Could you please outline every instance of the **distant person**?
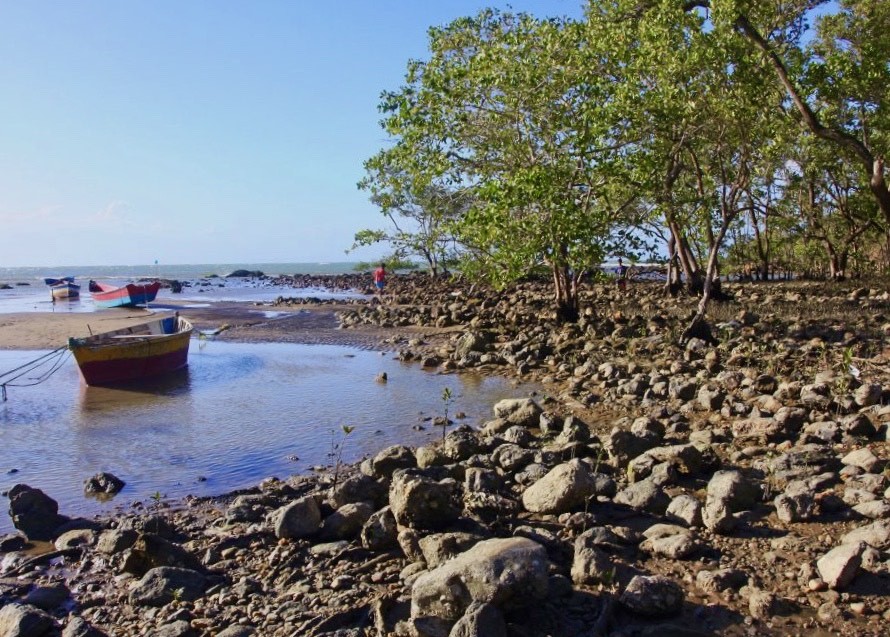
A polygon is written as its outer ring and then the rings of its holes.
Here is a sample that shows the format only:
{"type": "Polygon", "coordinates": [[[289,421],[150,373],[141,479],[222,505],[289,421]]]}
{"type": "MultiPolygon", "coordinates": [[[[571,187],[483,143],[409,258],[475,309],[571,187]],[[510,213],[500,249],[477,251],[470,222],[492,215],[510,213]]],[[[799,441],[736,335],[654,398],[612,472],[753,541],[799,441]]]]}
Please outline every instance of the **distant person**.
{"type": "Polygon", "coordinates": [[[624,292],[626,290],[628,269],[623,263],[622,258],[618,258],[618,265],[615,270],[617,278],[617,285],[620,291],[624,292]]]}
{"type": "Polygon", "coordinates": [[[378,268],[374,272],[373,277],[375,286],[378,294],[382,294],[386,284],[386,277],[385,264],[381,262],[378,268]]]}

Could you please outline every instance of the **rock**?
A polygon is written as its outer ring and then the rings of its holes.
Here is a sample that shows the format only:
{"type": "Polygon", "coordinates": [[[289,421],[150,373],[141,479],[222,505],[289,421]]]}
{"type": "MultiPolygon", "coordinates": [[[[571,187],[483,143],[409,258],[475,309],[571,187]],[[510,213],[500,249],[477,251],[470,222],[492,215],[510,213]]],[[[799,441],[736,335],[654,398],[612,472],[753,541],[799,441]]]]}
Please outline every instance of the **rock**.
{"type": "Polygon", "coordinates": [[[371,515],[362,528],[360,535],[362,546],[373,551],[382,551],[397,546],[398,527],[390,507],[387,506],[371,515]]]}
{"type": "Polygon", "coordinates": [[[863,552],[866,546],[864,542],[840,544],[817,560],[816,566],[820,576],[831,589],[842,589],[849,585],[859,572],[863,552]]]}
{"type": "Polygon", "coordinates": [[[871,519],[880,519],[890,517],[890,502],[883,500],[872,500],[874,501],[863,502],[852,507],[855,512],[864,517],[871,519]]]}
{"type": "Polygon", "coordinates": [[[736,525],[732,514],[739,511],[748,510],[754,507],[760,496],[759,490],[737,470],[723,470],[715,473],[708,484],[706,500],[703,512],[703,522],[708,529],[718,533],[728,532],[736,525]]]}
{"type": "Polygon", "coordinates": [[[321,513],[315,498],[311,496],[305,496],[274,511],[270,516],[270,521],[276,537],[283,539],[296,539],[313,535],[318,532],[321,525],[321,513]]]}
{"type": "Polygon", "coordinates": [[[177,620],[167,624],[163,625],[155,631],[150,633],[148,637],[198,637],[199,634],[193,629],[188,621],[182,620],[177,620]]]}
{"type": "Polygon", "coordinates": [[[576,538],[574,544],[574,556],[571,568],[571,577],[574,584],[585,585],[611,582],[615,575],[615,567],[614,563],[607,553],[600,548],[595,529],[589,529],[576,538]]]}
{"type": "Polygon", "coordinates": [[[88,495],[114,495],[121,491],[125,486],[125,482],[114,475],[106,472],[101,472],[84,481],[84,492],[88,495]]]}
{"type": "Polygon", "coordinates": [[[711,593],[719,593],[725,590],[730,590],[737,591],[748,583],[748,575],[743,571],[736,569],[727,569],[713,571],[703,570],[698,572],[696,576],[696,583],[703,591],[711,593]]]}
{"type": "Polygon", "coordinates": [[[26,547],[27,542],[26,539],[20,535],[5,535],[0,537],[0,553],[19,551],[26,547]]]}
{"type": "Polygon", "coordinates": [[[185,601],[193,601],[203,595],[207,584],[207,580],[204,574],[190,569],[171,567],[159,567],[149,570],[135,585],[129,593],[129,603],[138,606],[163,606],[177,599],[185,601]]]}
{"type": "Polygon", "coordinates": [[[199,559],[181,546],[157,536],[150,534],[141,534],[131,548],[126,552],[122,567],[123,571],[139,576],[156,567],[169,566],[201,571],[205,569],[199,559]]]}
{"type": "Polygon", "coordinates": [[[841,544],[857,544],[861,542],[865,543],[874,548],[880,550],[887,550],[890,546],[890,520],[879,520],[870,524],[851,531],[844,535],[841,539],[841,544]]]}
{"type": "Polygon", "coordinates": [[[523,492],[521,501],[526,510],[537,513],[562,513],[583,505],[592,496],[614,490],[614,482],[606,475],[593,473],[586,464],[577,459],[557,466],[523,492]]]}
{"type": "Polygon", "coordinates": [[[616,494],[613,500],[616,504],[621,504],[639,510],[659,515],[664,514],[671,500],[664,490],[654,482],[650,477],[628,486],[616,494]]]}
{"type": "Polygon", "coordinates": [[[28,540],[49,541],[53,539],[55,530],[68,519],[63,516],[59,515],[57,502],[48,496],[42,491],[23,484],[16,484],[8,491],[9,503],[9,512],[14,526],[25,535],[28,540]]]}
{"type": "Polygon", "coordinates": [[[535,428],[538,424],[543,411],[539,405],[529,397],[525,399],[505,399],[498,402],[494,405],[494,414],[496,418],[501,419],[512,425],[518,425],[530,428],[535,428]]]}
{"type": "Polygon", "coordinates": [[[883,463],[869,448],[865,447],[853,451],[844,456],[841,461],[844,465],[857,467],[868,473],[880,473],[883,463]]]}
{"type": "Polygon", "coordinates": [[[52,616],[32,606],[13,603],[8,603],[0,608],[0,636],[7,637],[50,637],[57,629],[56,623],[52,616]]]}
{"type": "Polygon", "coordinates": [[[756,619],[766,620],[772,617],[776,614],[779,607],[779,601],[775,593],[760,589],[754,589],[750,592],[749,599],[749,614],[756,619]]]}
{"type": "Polygon", "coordinates": [[[390,479],[395,471],[402,469],[413,468],[417,466],[415,455],[411,449],[402,445],[394,445],[380,451],[370,462],[370,476],[379,479],[390,479]]]}
{"type": "Polygon", "coordinates": [[[666,510],[666,517],[681,522],[691,527],[699,527],[703,525],[702,516],[702,504],[694,497],[687,494],[680,494],[672,499],[666,510]]]}
{"type": "Polygon", "coordinates": [[[82,618],[77,616],[70,616],[67,624],[62,632],[62,637],[106,637],[106,633],[98,629],[90,624],[82,618]]]}
{"type": "Polygon", "coordinates": [[[91,546],[95,543],[97,539],[95,530],[89,529],[74,529],[63,533],[54,541],[54,545],[57,550],[63,550],[80,546],[91,546]]]}
{"type": "Polygon", "coordinates": [[[460,513],[459,495],[460,485],[452,479],[437,481],[410,470],[401,470],[393,478],[389,493],[390,506],[397,522],[402,525],[425,530],[438,530],[456,519],[460,513]]]}
{"type": "Polygon", "coordinates": [[[428,568],[435,568],[450,559],[468,550],[482,539],[478,535],[461,532],[448,532],[428,535],[419,539],[419,546],[428,568]]]}
{"type": "Polygon", "coordinates": [[[69,598],[70,592],[68,588],[63,584],[58,584],[54,585],[37,586],[28,592],[26,596],[22,600],[24,604],[29,605],[48,612],[53,611],[58,608],[69,598]]]}
{"type": "Polygon", "coordinates": [[[132,547],[135,543],[139,536],[139,533],[133,530],[126,530],[108,529],[99,534],[96,544],[96,551],[109,555],[117,554],[132,547]]]}
{"type": "Polygon", "coordinates": [[[512,602],[528,604],[547,596],[548,562],[545,549],[539,544],[525,538],[511,538],[484,540],[468,551],[417,578],[412,586],[411,605],[411,618],[431,616],[449,621],[457,621],[474,602],[492,604],[499,608],[509,608],[512,602]]]}
{"type": "Polygon", "coordinates": [[[677,614],[681,610],[685,597],[683,589],[675,582],[669,578],[662,576],[648,576],[636,575],[631,579],[619,600],[629,611],[645,617],[654,618],[666,617],[677,614]]]}
{"type": "Polygon", "coordinates": [[[507,637],[507,626],[502,613],[494,604],[481,604],[474,602],[468,608],[464,615],[458,620],[449,633],[447,637],[507,637]]]}
{"type": "Polygon", "coordinates": [[[463,358],[471,352],[485,352],[489,350],[493,338],[491,333],[474,330],[470,330],[462,334],[455,347],[454,353],[459,358],[463,358]]]}
{"type": "Polygon", "coordinates": [[[788,523],[809,520],[816,516],[816,505],[815,492],[802,481],[796,481],[788,485],[785,492],[777,496],[774,501],[777,517],[784,522],[788,523]]]}
{"type": "Polygon", "coordinates": [[[344,504],[332,514],[323,520],[319,529],[319,537],[323,540],[346,540],[356,538],[365,524],[374,512],[373,504],[369,502],[344,504]]]}
{"type": "Polygon", "coordinates": [[[363,474],[357,474],[340,481],[330,490],[329,499],[332,506],[337,509],[347,504],[362,502],[372,502],[381,507],[386,500],[387,490],[385,486],[371,477],[363,474]]]}
{"type": "MultiPolygon", "coordinates": [[[[656,534],[649,536],[640,546],[641,550],[656,556],[666,557],[670,559],[688,559],[699,547],[694,537],[687,529],[680,527],[673,527],[679,530],[665,534],[656,534]]],[[[660,526],[665,527],[672,525],[655,525],[647,529],[647,533],[660,526]]]]}
{"type": "Polygon", "coordinates": [[[651,448],[629,462],[628,469],[633,481],[648,477],[656,465],[664,463],[670,463],[677,467],[682,469],[685,474],[696,475],[702,470],[703,458],[701,451],[693,444],[685,444],[651,448]]]}

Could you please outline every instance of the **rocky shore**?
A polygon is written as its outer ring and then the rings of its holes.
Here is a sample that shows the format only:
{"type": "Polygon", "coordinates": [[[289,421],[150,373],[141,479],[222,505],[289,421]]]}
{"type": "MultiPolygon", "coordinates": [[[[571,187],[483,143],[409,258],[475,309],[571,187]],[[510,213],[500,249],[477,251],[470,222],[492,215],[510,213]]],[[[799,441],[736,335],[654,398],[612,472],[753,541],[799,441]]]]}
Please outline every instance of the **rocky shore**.
{"type": "MultiPolygon", "coordinates": [[[[353,467],[333,466],[318,475],[269,479],[249,491],[212,499],[146,503],[142,513],[97,520],[66,519],[37,485],[19,485],[8,493],[17,535],[0,539],[0,637],[119,635],[191,636],[280,635],[471,637],[570,635],[880,635],[890,619],[890,474],[887,467],[890,412],[890,362],[884,349],[890,330],[890,297],[884,285],[795,283],[724,286],[731,300],[714,305],[709,313],[716,343],[693,339],[683,348],[675,345],[696,301],[666,297],[656,284],[634,284],[623,294],[609,285],[587,285],[580,322],[563,326],[554,322],[546,286],[532,281],[504,291],[413,275],[393,278],[383,299],[342,304],[279,298],[279,308],[310,305],[335,312],[342,334],[375,334],[402,359],[450,374],[466,370],[538,380],[547,392],[494,405],[490,420],[477,429],[441,421],[443,440],[417,449],[393,446],[353,467]]],[[[222,332],[218,338],[251,338],[246,326],[222,332]]]]}

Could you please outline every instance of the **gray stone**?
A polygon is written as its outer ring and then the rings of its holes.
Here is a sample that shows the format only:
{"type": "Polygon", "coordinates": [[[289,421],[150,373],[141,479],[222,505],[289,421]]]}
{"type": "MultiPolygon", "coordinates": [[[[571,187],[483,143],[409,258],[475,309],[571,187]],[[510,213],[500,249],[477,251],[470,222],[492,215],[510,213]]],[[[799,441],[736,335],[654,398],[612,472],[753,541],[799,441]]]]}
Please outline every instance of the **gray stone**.
{"type": "Polygon", "coordinates": [[[29,540],[46,541],[52,540],[55,531],[67,518],[58,514],[58,503],[42,491],[23,484],[16,484],[8,491],[9,505],[9,513],[15,528],[22,532],[29,540]]]}
{"type": "Polygon", "coordinates": [[[398,529],[396,521],[390,507],[387,506],[371,515],[361,530],[360,535],[362,546],[373,551],[382,551],[397,546],[398,529]]]}
{"type": "Polygon", "coordinates": [[[491,604],[483,604],[473,603],[453,627],[449,633],[448,637],[507,637],[507,627],[503,615],[497,607],[491,604]]]}
{"type": "Polygon", "coordinates": [[[473,602],[493,604],[502,609],[510,607],[513,602],[527,604],[546,597],[548,577],[548,561],[545,549],[539,544],[526,538],[510,538],[486,540],[478,543],[471,549],[433,570],[419,576],[412,585],[411,616],[415,618],[430,616],[452,621],[458,620],[473,602]]]}
{"type": "Polygon", "coordinates": [[[855,544],[863,542],[876,549],[881,550],[885,550],[890,549],[890,520],[879,520],[872,523],[849,532],[840,538],[843,544],[855,544]]]}
{"type": "Polygon", "coordinates": [[[62,633],[62,637],[106,637],[106,633],[93,626],[82,618],[77,616],[69,616],[69,619],[62,633]]]}
{"type": "Polygon", "coordinates": [[[532,399],[528,398],[524,399],[505,399],[498,402],[493,406],[495,418],[502,419],[511,425],[520,425],[529,428],[535,428],[539,423],[540,417],[543,412],[540,406],[532,399]]]}
{"type": "Polygon", "coordinates": [[[852,451],[843,457],[841,463],[845,465],[858,467],[868,473],[875,473],[880,472],[883,463],[867,446],[859,449],[852,451]]]}
{"type": "Polygon", "coordinates": [[[408,447],[401,445],[393,445],[381,451],[369,462],[370,476],[379,479],[390,479],[396,470],[402,469],[413,468],[417,466],[417,462],[413,451],[408,447]]]}
{"type": "Polygon", "coordinates": [[[374,512],[374,505],[369,502],[357,502],[343,505],[322,521],[319,531],[319,538],[323,540],[331,540],[352,539],[356,537],[374,512]]]}
{"type": "Polygon", "coordinates": [[[55,620],[47,613],[32,606],[12,603],[0,607],[0,636],[7,637],[50,637],[57,629],[55,620]]]}
{"type": "Polygon", "coordinates": [[[28,592],[22,601],[23,603],[49,612],[58,608],[69,598],[70,592],[68,588],[63,584],[37,586],[28,592]]]}
{"type": "Polygon", "coordinates": [[[402,525],[425,530],[437,530],[447,525],[458,517],[461,509],[459,497],[460,485],[451,479],[436,481],[423,475],[419,475],[410,471],[399,471],[393,478],[389,493],[390,506],[397,522],[402,525]]]}
{"type": "Polygon", "coordinates": [[[688,494],[680,494],[672,499],[666,510],[666,517],[682,522],[688,526],[693,527],[699,527],[703,525],[702,516],[702,505],[695,497],[688,494]]]}
{"type": "Polygon", "coordinates": [[[664,514],[671,500],[664,490],[651,479],[649,478],[632,484],[617,493],[613,499],[614,503],[625,505],[637,510],[646,511],[658,515],[664,514]]]}
{"type": "Polygon", "coordinates": [[[574,555],[571,570],[571,577],[573,582],[579,585],[584,585],[610,582],[615,576],[615,566],[612,560],[606,552],[600,548],[601,544],[594,529],[589,529],[577,537],[574,543],[574,555]]]}
{"type": "Polygon", "coordinates": [[[629,611],[645,617],[656,618],[674,615],[680,612],[685,598],[684,590],[675,582],[669,578],[662,576],[646,576],[636,575],[631,580],[620,597],[620,601],[629,611]]]}
{"type": "Polygon", "coordinates": [[[529,511],[539,513],[563,513],[583,505],[591,497],[608,489],[610,480],[607,476],[598,476],[592,472],[586,464],[577,459],[557,466],[523,492],[522,499],[523,506],[529,511]]]}
{"type": "Polygon", "coordinates": [[[111,495],[116,494],[124,488],[125,482],[113,474],[106,472],[101,472],[84,481],[84,493],[90,495],[111,495]]]}
{"type": "Polygon", "coordinates": [[[861,564],[861,558],[866,546],[863,542],[839,545],[817,560],[816,566],[820,576],[831,589],[841,589],[849,585],[859,572],[861,564]]]}
{"type": "Polygon", "coordinates": [[[177,599],[185,601],[193,601],[203,595],[207,584],[207,580],[204,574],[193,570],[173,567],[160,567],[149,570],[135,585],[130,592],[129,601],[132,605],[151,606],[163,606],[177,599]]]}
{"type": "Polygon", "coordinates": [[[739,511],[748,510],[754,507],[760,496],[759,490],[744,477],[742,473],[736,470],[725,470],[716,472],[708,483],[706,500],[703,512],[703,522],[708,529],[718,533],[725,533],[731,531],[734,527],[736,522],[732,514],[739,511]]]}
{"type": "Polygon", "coordinates": [[[748,575],[744,571],[736,569],[720,569],[715,571],[702,570],[697,573],[696,578],[696,584],[704,591],[711,593],[719,593],[725,590],[730,590],[737,591],[748,583],[748,575]]]}
{"type": "Polygon", "coordinates": [[[419,539],[419,546],[429,569],[435,568],[450,559],[468,550],[482,539],[478,535],[462,532],[451,532],[427,535],[419,539]]]}
{"type": "Polygon", "coordinates": [[[313,535],[319,531],[321,524],[321,513],[316,500],[311,496],[305,496],[291,503],[279,508],[270,515],[270,521],[276,537],[280,539],[295,539],[307,537],[313,535]]]}

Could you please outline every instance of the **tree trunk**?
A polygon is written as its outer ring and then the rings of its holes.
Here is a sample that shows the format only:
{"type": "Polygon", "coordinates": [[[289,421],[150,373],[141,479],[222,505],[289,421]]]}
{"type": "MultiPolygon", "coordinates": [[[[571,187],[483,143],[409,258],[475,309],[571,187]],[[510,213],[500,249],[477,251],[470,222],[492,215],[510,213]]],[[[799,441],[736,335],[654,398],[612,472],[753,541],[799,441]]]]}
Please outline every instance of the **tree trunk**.
{"type": "Polygon", "coordinates": [[[554,264],[550,267],[553,273],[556,308],[556,318],[559,323],[576,323],[580,315],[579,311],[578,300],[577,278],[575,274],[570,272],[569,266],[562,266],[554,264]]]}

